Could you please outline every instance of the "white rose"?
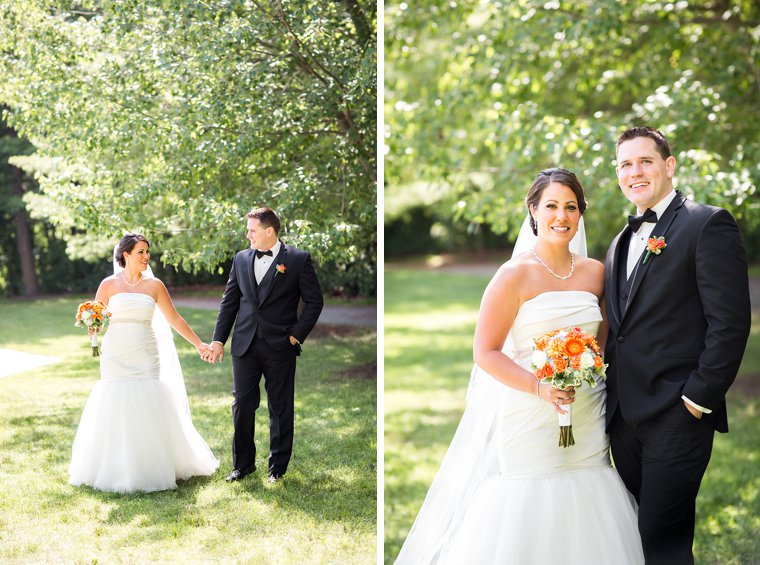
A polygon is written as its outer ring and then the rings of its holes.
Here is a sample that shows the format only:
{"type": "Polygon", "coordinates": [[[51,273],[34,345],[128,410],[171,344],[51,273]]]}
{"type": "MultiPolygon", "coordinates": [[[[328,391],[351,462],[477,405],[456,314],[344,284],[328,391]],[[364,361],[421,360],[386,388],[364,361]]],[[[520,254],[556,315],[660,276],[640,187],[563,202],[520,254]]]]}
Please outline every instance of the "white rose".
{"type": "Polygon", "coordinates": [[[545,352],[540,350],[535,350],[532,355],[531,359],[531,363],[536,367],[543,367],[547,360],[547,356],[545,352]]]}
{"type": "Polygon", "coordinates": [[[91,313],[88,311],[84,311],[81,317],[83,321],[91,318],[91,313]]]}
{"type": "Polygon", "coordinates": [[[594,366],[594,357],[591,353],[587,351],[581,355],[580,360],[581,368],[589,368],[594,366]]]}

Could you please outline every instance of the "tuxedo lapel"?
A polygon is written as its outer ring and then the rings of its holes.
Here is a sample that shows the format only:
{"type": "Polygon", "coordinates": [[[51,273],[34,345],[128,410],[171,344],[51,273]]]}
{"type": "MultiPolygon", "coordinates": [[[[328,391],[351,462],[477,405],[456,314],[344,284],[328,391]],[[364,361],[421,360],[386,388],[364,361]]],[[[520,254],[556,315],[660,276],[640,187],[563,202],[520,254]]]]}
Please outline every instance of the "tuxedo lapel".
{"type": "MultiPolygon", "coordinates": [[[[676,218],[685,198],[679,191],[676,196],[658,221],[653,230],[650,237],[656,237],[665,236],[672,223],[676,218]]],[[[642,282],[653,262],[653,258],[650,258],[646,265],[642,264],[644,259],[640,257],[637,261],[637,265],[629,296],[626,305],[626,309],[622,314],[621,318],[625,316],[642,282]]],[[[646,253],[646,248],[644,252],[643,258],[646,253]]]]}
{"type": "MultiPolygon", "coordinates": [[[[267,271],[259,286],[259,293],[258,298],[259,302],[259,306],[262,306],[270,294],[272,289],[276,283],[277,275],[276,277],[277,271],[276,266],[279,264],[284,264],[287,254],[286,244],[282,243],[280,250],[267,271]]],[[[278,276],[284,276],[283,274],[278,276]]]]}
{"type": "Polygon", "coordinates": [[[245,278],[254,304],[258,307],[257,288],[257,284],[255,278],[253,263],[254,261],[254,253],[253,249],[246,250],[244,263],[245,269],[245,278]]]}
{"type": "Polygon", "coordinates": [[[619,301],[618,266],[621,259],[621,243],[627,228],[624,228],[616,237],[612,243],[613,252],[610,264],[606,270],[607,286],[606,284],[607,294],[605,302],[608,313],[610,313],[614,319],[615,325],[619,326],[622,316],[619,306],[619,301]]]}

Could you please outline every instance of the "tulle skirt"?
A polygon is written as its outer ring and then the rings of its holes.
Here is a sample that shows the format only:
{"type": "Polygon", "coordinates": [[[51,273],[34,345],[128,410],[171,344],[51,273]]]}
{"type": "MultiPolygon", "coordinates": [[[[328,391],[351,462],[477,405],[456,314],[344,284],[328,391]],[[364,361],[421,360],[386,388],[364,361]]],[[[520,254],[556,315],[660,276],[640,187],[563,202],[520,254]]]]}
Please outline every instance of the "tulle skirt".
{"type": "Polygon", "coordinates": [[[630,511],[632,503],[616,471],[608,466],[563,472],[535,478],[507,478],[500,476],[491,477],[480,485],[459,526],[452,534],[449,546],[443,548],[441,563],[454,564],[617,564],[623,565],[644,563],[635,514],[630,511]]]}
{"type": "Polygon", "coordinates": [[[219,463],[193,425],[189,415],[178,410],[167,386],[157,379],[123,379],[119,380],[101,380],[96,383],[85,406],[73,446],[69,482],[73,485],[88,485],[103,491],[125,492],[142,491],[150,492],[177,488],[176,480],[201,475],[206,476],[214,473],[219,463]]]}

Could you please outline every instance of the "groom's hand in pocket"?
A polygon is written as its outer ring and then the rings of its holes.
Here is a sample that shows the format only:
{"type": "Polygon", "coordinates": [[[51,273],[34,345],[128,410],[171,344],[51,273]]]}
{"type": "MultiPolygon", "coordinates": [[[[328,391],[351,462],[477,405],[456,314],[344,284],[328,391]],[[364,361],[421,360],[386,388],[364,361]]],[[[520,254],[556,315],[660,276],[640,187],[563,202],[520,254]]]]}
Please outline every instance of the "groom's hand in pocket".
{"type": "Polygon", "coordinates": [[[682,401],[689,412],[697,419],[701,419],[703,414],[703,413],[692,406],[687,402],[686,401],[682,401]]]}

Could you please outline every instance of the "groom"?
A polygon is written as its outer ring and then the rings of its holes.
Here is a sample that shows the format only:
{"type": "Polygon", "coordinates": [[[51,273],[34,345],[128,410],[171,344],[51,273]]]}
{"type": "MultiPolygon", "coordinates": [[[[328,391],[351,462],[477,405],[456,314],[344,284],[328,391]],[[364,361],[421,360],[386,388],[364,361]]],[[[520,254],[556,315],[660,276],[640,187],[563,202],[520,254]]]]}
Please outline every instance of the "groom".
{"type": "Polygon", "coordinates": [[[739,232],[730,214],[723,209],[694,202],[671,186],[676,164],[665,136],[654,128],[638,127],[625,131],[617,141],[617,178],[624,196],[637,208],[638,217],[629,216],[629,223],[612,242],[605,261],[605,295],[610,328],[605,357],[609,364],[606,419],[615,466],[627,487],[639,503],[639,527],[647,564],[693,564],[692,548],[695,520],[695,502],[700,484],[710,458],[714,432],[728,432],[725,396],[737,373],[749,333],[750,313],[747,267],[739,232]],[[647,247],[658,238],[661,246],[652,254],[647,247]]]}
{"type": "Polygon", "coordinates": [[[236,481],[255,471],[256,450],[254,440],[255,412],[260,403],[260,381],[263,374],[269,412],[270,450],[268,465],[268,482],[275,483],[285,474],[292,452],[294,424],[294,386],[296,358],[301,353],[301,345],[315,325],[323,306],[321,288],[309,254],[279,241],[280,219],[272,209],[263,206],[247,214],[247,237],[251,245],[250,249],[238,252],[235,256],[219,310],[211,346],[203,359],[213,363],[224,358],[224,346],[235,323],[231,348],[233,369],[233,470],[227,478],[228,482],[236,481]],[[302,299],[304,305],[302,315],[298,317],[299,303],[302,299]]]}

